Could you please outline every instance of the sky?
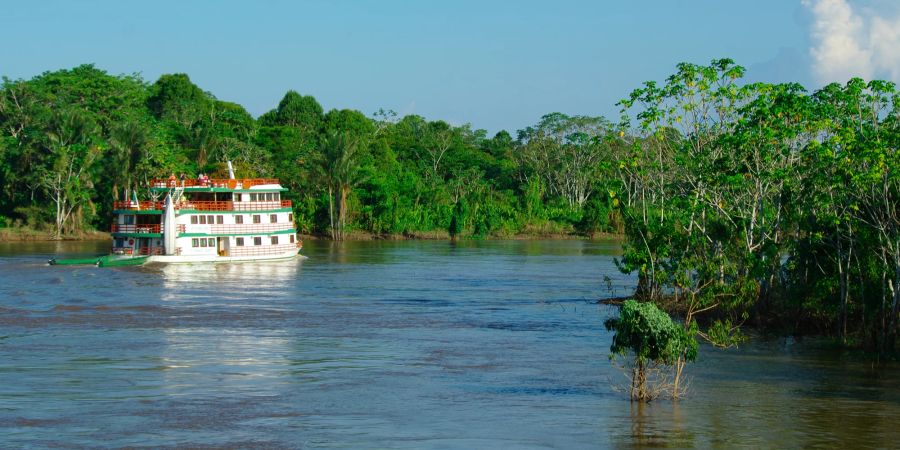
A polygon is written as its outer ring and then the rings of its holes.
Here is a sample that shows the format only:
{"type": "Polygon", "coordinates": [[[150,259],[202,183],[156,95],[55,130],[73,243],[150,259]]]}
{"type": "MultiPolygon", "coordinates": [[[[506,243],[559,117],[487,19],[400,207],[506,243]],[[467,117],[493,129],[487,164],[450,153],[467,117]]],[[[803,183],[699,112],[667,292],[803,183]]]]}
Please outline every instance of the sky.
{"type": "Polygon", "coordinates": [[[661,80],[673,73],[678,62],[704,63],[727,56],[747,68],[747,80],[772,82],[797,81],[811,89],[855,76],[900,81],[900,0],[681,0],[433,1],[421,0],[167,1],[64,1],[0,0],[0,75],[16,79],[90,63],[112,74],[140,74],[148,83],[167,73],[187,73],[196,84],[222,100],[240,103],[255,117],[275,107],[288,89],[314,96],[326,110],[352,108],[369,115],[382,108],[484,129],[492,133],[503,129],[513,132],[538,122],[543,114],[602,115],[615,120],[620,115],[615,103],[647,80],[661,80]]]}

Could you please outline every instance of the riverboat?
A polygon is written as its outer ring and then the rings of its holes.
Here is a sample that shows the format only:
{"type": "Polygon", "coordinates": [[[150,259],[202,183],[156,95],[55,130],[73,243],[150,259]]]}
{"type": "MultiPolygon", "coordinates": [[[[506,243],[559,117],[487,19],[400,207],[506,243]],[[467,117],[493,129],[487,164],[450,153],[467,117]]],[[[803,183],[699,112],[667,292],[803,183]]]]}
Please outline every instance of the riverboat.
{"type": "Polygon", "coordinates": [[[151,181],[150,196],[153,200],[115,201],[113,207],[114,219],[110,230],[113,241],[111,266],[138,257],[149,263],[241,262],[246,261],[287,259],[297,257],[303,244],[296,236],[291,200],[282,199],[282,194],[287,191],[277,179],[235,179],[229,163],[229,179],[157,179],[151,181]]]}

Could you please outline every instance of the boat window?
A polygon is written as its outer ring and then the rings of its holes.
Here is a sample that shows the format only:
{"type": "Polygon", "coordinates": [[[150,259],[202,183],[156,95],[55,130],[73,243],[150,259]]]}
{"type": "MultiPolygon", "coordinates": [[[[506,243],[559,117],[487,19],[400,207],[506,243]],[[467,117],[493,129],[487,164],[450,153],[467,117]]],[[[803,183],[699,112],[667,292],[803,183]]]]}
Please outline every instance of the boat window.
{"type": "Polygon", "coordinates": [[[234,240],[236,241],[236,246],[244,246],[244,238],[242,237],[238,237],[234,240]]]}
{"type": "Polygon", "coordinates": [[[206,216],[199,216],[199,223],[202,224],[206,224],[206,216]]]}
{"type": "Polygon", "coordinates": [[[261,215],[253,215],[253,223],[256,224],[257,224],[261,223],[261,215]]]}
{"type": "Polygon", "coordinates": [[[242,194],[238,193],[234,193],[233,196],[233,201],[238,202],[242,201],[242,194]]]}
{"type": "Polygon", "coordinates": [[[260,237],[254,237],[254,245],[257,246],[262,245],[262,238],[260,237]]]}
{"type": "Polygon", "coordinates": [[[114,247],[119,248],[124,247],[124,239],[115,239],[114,247]]]}
{"type": "Polygon", "coordinates": [[[234,216],[235,224],[243,224],[243,216],[241,215],[236,215],[234,216]]]}
{"type": "Polygon", "coordinates": [[[191,220],[191,224],[198,224],[198,217],[196,215],[192,215],[191,217],[190,215],[191,220]]]}
{"type": "Polygon", "coordinates": [[[270,241],[271,239],[271,245],[277,245],[278,243],[278,236],[271,236],[270,241]]]}
{"type": "Polygon", "coordinates": [[[277,223],[277,214],[270,214],[270,223],[277,223]]]}
{"type": "Polygon", "coordinates": [[[199,239],[195,238],[193,238],[192,241],[192,247],[199,247],[199,239]]]}
{"type": "Polygon", "coordinates": [[[216,224],[223,224],[224,222],[223,216],[221,215],[217,215],[216,218],[216,224]]]}
{"type": "Polygon", "coordinates": [[[280,193],[274,193],[274,199],[275,201],[279,201],[280,199],[280,193]]]}
{"type": "Polygon", "coordinates": [[[251,193],[250,196],[250,201],[257,201],[257,194],[255,193],[251,193]]]}
{"type": "Polygon", "coordinates": [[[213,224],[215,223],[213,215],[208,215],[207,218],[207,223],[209,224],[213,224]]]}
{"type": "Polygon", "coordinates": [[[267,193],[266,196],[266,200],[269,201],[273,201],[274,199],[274,194],[272,193],[267,193]]]}
{"type": "Polygon", "coordinates": [[[205,238],[201,238],[200,241],[200,247],[204,248],[207,247],[207,242],[205,238]]]}
{"type": "Polygon", "coordinates": [[[133,215],[125,215],[124,218],[124,224],[127,225],[133,225],[135,222],[135,216],[133,215]]]}
{"type": "Polygon", "coordinates": [[[290,242],[291,243],[295,243],[295,237],[292,233],[289,238],[290,242]]]}
{"type": "Polygon", "coordinates": [[[293,223],[293,215],[294,214],[290,213],[288,215],[288,221],[289,223],[293,223]]]}
{"type": "Polygon", "coordinates": [[[216,246],[215,239],[216,238],[208,238],[208,246],[210,247],[214,247],[216,246]]]}

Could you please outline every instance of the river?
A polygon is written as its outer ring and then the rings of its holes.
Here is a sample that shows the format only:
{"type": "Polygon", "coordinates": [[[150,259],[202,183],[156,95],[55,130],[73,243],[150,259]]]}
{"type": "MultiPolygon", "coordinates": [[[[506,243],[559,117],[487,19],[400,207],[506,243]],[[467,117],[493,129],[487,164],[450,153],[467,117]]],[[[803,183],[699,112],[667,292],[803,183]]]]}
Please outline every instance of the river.
{"type": "Polygon", "coordinates": [[[607,358],[611,336],[601,324],[615,310],[593,303],[597,298],[628,293],[635,280],[618,273],[613,260],[620,247],[614,242],[563,241],[407,242],[351,242],[340,244],[313,240],[302,251],[309,259],[288,262],[107,268],[45,265],[48,257],[104,253],[107,243],[0,243],[0,447],[91,447],[442,448],[805,448],[810,447],[895,448],[900,439],[900,369],[895,365],[874,369],[864,356],[835,350],[816,340],[775,339],[755,342],[725,351],[702,346],[699,362],[688,366],[690,393],[687,399],[635,405],[613,388],[625,380],[607,358]]]}

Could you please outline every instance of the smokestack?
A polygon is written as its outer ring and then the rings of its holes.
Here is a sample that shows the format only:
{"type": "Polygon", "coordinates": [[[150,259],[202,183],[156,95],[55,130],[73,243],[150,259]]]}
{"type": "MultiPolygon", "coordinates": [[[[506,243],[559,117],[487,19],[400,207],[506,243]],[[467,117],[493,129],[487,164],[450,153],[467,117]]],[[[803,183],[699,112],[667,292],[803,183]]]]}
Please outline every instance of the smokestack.
{"type": "Polygon", "coordinates": [[[235,179],[235,177],[232,164],[230,160],[228,162],[227,160],[227,165],[229,177],[229,179],[235,179]]]}

